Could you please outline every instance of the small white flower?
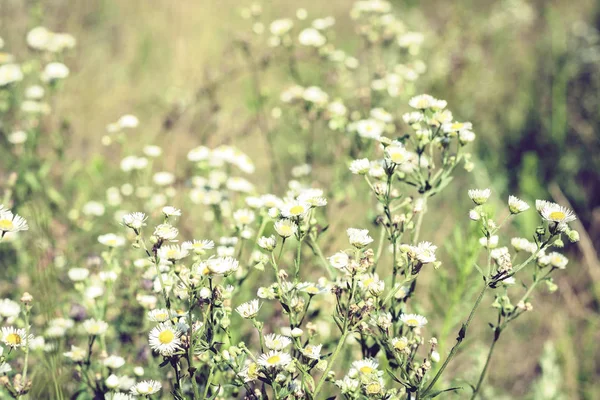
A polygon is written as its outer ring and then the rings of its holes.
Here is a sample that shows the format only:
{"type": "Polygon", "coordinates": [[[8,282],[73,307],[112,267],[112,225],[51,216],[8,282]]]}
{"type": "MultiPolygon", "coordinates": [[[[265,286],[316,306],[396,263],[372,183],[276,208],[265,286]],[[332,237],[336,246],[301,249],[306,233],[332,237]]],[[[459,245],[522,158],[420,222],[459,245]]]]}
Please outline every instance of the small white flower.
{"type": "Polygon", "coordinates": [[[298,39],[299,43],[305,46],[314,47],[321,47],[326,43],[326,39],[324,35],[320,33],[317,29],[311,28],[307,28],[300,32],[298,39]]]}
{"type": "Polygon", "coordinates": [[[236,210],[233,214],[233,218],[237,225],[242,226],[248,225],[255,221],[255,214],[252,210],[246,209],[238,209],[240,210],[236,210]]]}
{"type": "Polygon", "coordinates": [[[61,79],[68,77],[70,72],[68,67],[61,63],[57,62],[53,62],[46,65],[41,75],[42,81],[49,82],[55,81],[61,79]]]}
{"type": "Polygon", "coordinates": [[[108,323],[102,320],[89,319],[83,322],[83,327],[87,334],[92,336],[96,336],[105,334],[108,328],[108,323]]]}
{"type": "Polygon", "coordinates": [[[160,323],[149,332],[149,344],[152,349],[164,356],[170,356],[181,347],[181,339],[180,341],[181,332],[169,323],[160,323]]]}
{"type": "Polygon", "coordinates": [[[364,175],[368,173],[371,167],[370,162],[368,159],[364,158],[365,159],[361,159],[353,160],[351,163],[349,168],[350,170],[353,174],[364,175]]]}
{"type": "Polygon", "coordinates": [[[155,236],[161,239],[166,240],[173,240],[177,237],[179,232],[176,228],[169,224],[164,223],[166,224],[161,224],[156,227],[154,233],[155,236]]]}
{"type": "Polygon", "coordinates": [[[287,19],[280,19],[272,21],[269,28],[271,33],[276,36],[282,36],[286,34],[292,29],[293,25],[293,21],[290,19],[285,18],[287,19]]]}
{"type": "Polygon", "coordinates": [[[176,245],[164,245],[159,248],[157,253],[160,259],[172,261],[177,261],[183,259],[189,255],[189,251],[182,246],[176,245]]]}
{"type": "Polygon", "coordinates": [[[369,230],[365,229],[347,228],[347,236],[348,234],[350,244],[355,247],[359,249],[366,247],[369,244],[373,242],[373,238],[369,236],[369,230]]]}
{"type": "Polygon", "coordinates": [[[525,211],[529,209],[530,207],[526,202],[516,197],[511,195],[510,197],[509,195],[508,203],[509,209],[512,214],[518,214],[525,211]]]}
{"type": "Polygon", "coordinates": [[[366,358],[368,359],[358,360],[353,362],[352,367],[362,375],[370,375],[377,372],[378,365],[378,361],[372,358],[366,358]]]}
{"type": "Polygon", "coordinates": [[[29,228],[26,220],[18,215],[14,214],[10,211],[6,210],[2,211],[0,208],[0,236],[5,233],[9,232],[11,233],[28,230],[29,228]]]}
{"type": "Polygon", "coordinates": [[[410,246],[411,252],[417,260],[423,264],[431,263],[436,261],[436,257],[435,252],[437,250],[437,246],[434,245],[430,242],[421,242],[416,246],[410,246]]]}
{"type": "Polygon", "coordinates": [[[423,316],[416,314],[402,314],[400,317],[401,321],[405,324],[411,328],[420,328],[427,324],[427,319],[423,316]]]}
{"type": "Polygon", "coordinates": [[[291,344],[291,338],[277,334],[272,333],[272,334],[265,335],[264,340],[265,338],[265,345],[268,349],[273,350],[279,351],[283,349],[291,344]]]}
{"type": "Polygon", "coordinates": [[[144,213],[138,212],[133,212],[135,213],[130,213],[123,216],[122,221],[124,225],[130,228],[138,230],[142,228],[145,224],[147,217],[144,213]]]}
{"type": "Polygon", "coordinates": [[[491,194],[491,190],[488,188],[483,190],[479,189],[472,189],[468,191],[468,194],[475,204],[480,205],[485,204],[489,198],[491,194]]]}
{"type": "Polygon", "coordinates": [[[559,253],[555,252],[552,252],[547,255],[549,258],[550,265],[551,265],[556,268],[563,269],[565,269],[567,264],[569,260],[563,255],[559,253]]]}
{"type": "Polygon", "coordinates": [[[236,312],[241,316],[246,319],[250,319],[256,317],[257,314],[260,308],[259,299],[254,299],[250,301],[242,304],[236,308],[236,312]]]}
{"type": "Polygon", "coordinates": [[[2,342],[7,346],[11,348],[18,348],[24,346],[28,346],[33,339],[33,335],[27,336],[26,330],[22,328],[18,329],[11,326],[7,327],[2,327],[0,333],[2,342]]]}
{"type": "Polygon", "coordinates": [[[125,364],[125,359],[122,357],[114,355],[112,355],[103,360],[103,365],[111,369],[117,369],[121,367],[125,364]]]}
{"type": "Polygon", "coordinates": [[[287,238],[296,234],[298,227],[294,221],[287,219],[281,219],[274,223],[274,228],[279,235],[284,238],[287,238]]]}
{"type": "Polygon", "coordinates": [[[410,99],[409,102],[409,106],[414,107],[412,108],[424,110],[432,107],[435,105],[436,99],[433,97],[427,94],[423,94],[423,95],[416,96],[410,99]]]}
{"type": "Polygon", "coordinates": [[[540,213],[542,217],[546,220],[550,222],[555,222],[562,225],[566,224],[573,221],[577,218],[572,210],[554,203],[546,202],[542,208],[540,213]]]}
{"type": "Polygon", "coordinates": [[[493,249],[497,247],[499,241],[499,237],[496,235],[492,235],[489,239],[486,237],[482,237],[479,239],[479,243],[484,247],[491,249],[493,249]]]}
{"type": "Polygon", "coordinates": [[[343,269],[347,267],[350,259],[347,253],[341,251],[330,257],[329,256],[329,261],[332,266],[337,269],[343,269]]]}
{"type": "Polygon", "coordinates": [[[211,258],[203,262],[198,266],[199,272],[203,275],[217,275],[228,276],[239,269],[239,262],[231,257],[219,257],[217,258],[211,258]]]}
{"type": "Polygon", "coordinates": [[[320,359],[320,353],[322,348],[322,344],[316,345],[311,345],[309,344],[302,349],[302,354],[306,357],[311,359],[318,360],[320,359]]]}
{"type": "Polygon", "coordinates": [[[121,236],[110,233],[109,234],[101,235],[98,238],[98,242],[106,246],[111,247],[120,247],[124,245],[125,243],[125,238],[121,236]]]}
{"type": "Polygon", "coordinates": [[[393,142],[391,145],[385,148],[386,157],[395,164],[401,164],[406,162],[410,159],[410,154],[401,143],[397,142],[393,142]]]}
{"type": "Polygon", "coordinates": [[[355,129],[359,135],[366,138],[377,139],[381,136],[385,128],[384,124],[380,121],[373,119],[364,119],[356,122],[355,129]]]}
{"type": "Polygon", "coordinates": [[[166,206],[162,208],[162,213],[167,217],[177,217],[181,216],[181,210],[171,206],[166,206]]]}
{"type": "Polygon", "coordinates": [[[157,381],[151,380],[143,381],[136,384],[131,388],[131,393],[138,396],[147,396],[156,393],[161,389],[162,385],[157,381]]]}
{"type": "Polygon", "coordinates": [[[273,251],[276,246],[277,242],[275,236],[271,235],[272,236],[266,237],[264,236],[258,239],[258,245],[262,248],[268,251],[273,251]]]}
{"type": "Polygon", "coordinates": [[[283,368],[292,362],[292,357],[287,353],[279,351],[270,351],[267,353],[262,355],[258,358],[257,363],[265,368],[272,368],[276,369],[283,368]]]}

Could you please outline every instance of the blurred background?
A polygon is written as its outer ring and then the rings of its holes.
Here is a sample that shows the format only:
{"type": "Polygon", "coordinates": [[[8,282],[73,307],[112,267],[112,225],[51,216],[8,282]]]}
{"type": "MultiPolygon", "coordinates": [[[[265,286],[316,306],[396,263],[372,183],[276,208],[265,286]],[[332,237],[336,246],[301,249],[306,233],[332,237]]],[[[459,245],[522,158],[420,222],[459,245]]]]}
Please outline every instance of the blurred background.
{"type": "MultiPolygon", "coordinates": [[[[453,1],[409,0],[392,2],[400,19],[412,29],[424,33],[425,39],[420,55],[428,69],[415,84],[414,93],[424,92],[446,100],[458,119],[472,122],[478,138],[474,154],[476,168],[472,175],[461,172],[457,189],[434,202],[430,226],[425,226],[423,235],[435,243],[447,242],[460,249],[454,221],[467,219],[466,188],[490,186],[501,201],[512,193],[530,200],[543,197],[573,208],[579,216],[576,226],[582,241],[568,249],[572,262],[557,279],[558,293],[537,295],[534,313],[516,323],[503,340],[504,350],[496,355],[498,366],[488,380],[498,390],[488,398],[543,398],[544,389],[560,381],[559,399],[598,399],[600,370],[600,264],[597,250],[600,245],[600,3],[593,0],[457,0],[453,1]]],[[[151,142],[165,148],[163,170],[178,170],[189,149],[201,144],[212,147],[227,142],[245,151],[258,165],[257,175],[269,173],[266,145],[256,126],[251,77],[238,44],[248,42],[254,36],[252,23],[240,17],[240,10],[253,4],[244,0],[85,0],[0,0],[0,33],[18,60],[27,58],[24,36],[33,27],[42,25],[54,31],[72,33],[78,46],[64,57],[72,73],[51,105],[56,111],[47,123],[63,132],[61,146],[68,163],[52,165],[50,177],[66,179],[83,168],[88,179],[85,185],[67,181],[54,201],[72,207],[107,190],[105,166],[118,163],[123,154],[101,144],[107,124],[130,112],[140,118],[141,126],[129,139],[132,154],[151,142]]],[[[358,47],[349,16],[350,0],[264,1],[262,11],[265,21],[286,17],[293,18],[298,7],[306,9],[310,18],[333,16],[336,21],[336,45],[349,50],[358,47]]],[[[266,94],[276,98],[290,80],[268,61],[268,49],[254,54],[266,78],[262,85],[266,94]]],[[[288,140],[294,132],[283,129],[273,140],[287,172],[302,161],[288,140]]],[[[323,168],[315,168],[316,179],[324,183],[330,181],[326,162],[323,168]]],[[[519,222],[523,230],[536,228],[534,215],[519,222]]],[[[307,77],[319,66],[299,65],[307,77]]],[[[406,102],[398,102],[399,113],[407,111],[406,102]]],[[[455,330],[448,328],[447,337],[452,338],[455,330]]],[[[11,169],[0,159],[0,168],[11,169]]],[[[335,221],[335,209],[329,216],[335,221]]]]}

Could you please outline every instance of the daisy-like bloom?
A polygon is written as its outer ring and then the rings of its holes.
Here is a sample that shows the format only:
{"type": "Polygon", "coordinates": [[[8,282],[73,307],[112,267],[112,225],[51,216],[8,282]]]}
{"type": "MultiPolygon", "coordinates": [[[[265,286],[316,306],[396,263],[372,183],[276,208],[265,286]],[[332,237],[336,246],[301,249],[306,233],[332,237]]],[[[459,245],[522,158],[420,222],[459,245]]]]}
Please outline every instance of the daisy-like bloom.
{"type": "Polygon", "coordinates": [[[289,32],[292,29],[293,25],[293,21],[290,19],[285,18],[287,19],[280,19],[272,21],[269,27],[272,34],[276,36],[282,36],[289,32]]]}
{"type": "Polygon", "coordinates": [[[125,243],[125,238],[121,236],[111,233],[107,234],[98,236],[98,242],[106,246],[111,247],[120,247],[124,245],[125,243]]]}
{"type": "Polygon", "coordinates": [[[181,339],[180,341],[181,332],[169,323],[160,323],[149,332],[149,344],[152,349],[153,350],[164,356],[170,356],[181,347],[181,339]]]}
{"type": "Polygon", "coordinates": [[[155,228],[154,235],[163,240],[173,240],[177,237],[179,232],[178,232],[177,228],[176,228],[169,224],[160,224],[155,228]]]}
{"type": "Polygon", "coordinates": [[[87,334],[93,336],[101,335],[105,334],[108,328],[108,323],[102,320],[89,319],[83,322],[83,327],[87,334]]]}
{"type": "Polygon", "coordinates": [[[370,375],[376,372],[378,367],[378,360],[371,358],[366,358],[368,359],[354,361],[352,364],[352,367],[357,370],[360,374],[365,375],[370,375]]]}
{"type": "Polygon", "coordinates": [[[472,199],[475,204],[480,205],[485,204],[489,198],[491,194],[491,190],[488,188],[486,189],[472,189],[468,191],[468,196],[472,199]]]}
{"type": "Polygon", "coordinates": [[[133,229],[138,230],[145,226],[145,221],[147,220],[147,216],[141,212],[135,212],[124,215],[122,219],[123,224],[128,227],[133,229]]]}
{"type": "Polygon", "coordinates": [[[436,99],[432,96],[427,94],[423,94],[414,97],[409,100],[409,106],[416,109],[424,110],[430,108],[434,106],[436,102],[436,99]]]}
{"type": "Polygon", "coordinates": [[[14,214],[10,211],[6,210],[2,211],[0,207],[0,237],[7,233],[11,233],[28,230],[29,228],[26,220],[18,215],[14,214]]]}
{"type": "Polygon", "coordinates": [[[291,340],[289,337],[277,334],[272,333],[272,334],[265,335],[264,339],[265,341],[265,345],[268,349],[278,351],[282,350],[291,344],[291,340]]]}
{"type": "Polygon", "coordinates": [[[276,369],[283,368],[290,364],[292,362],[292,358],[289,353],[278,351],[274,351],[272,350],[265,354],[263,354],[258,358],[257,363],[265,368],[272,368],[276,369]]]}
{"type": "Polygon", "coordinates": [[[470,143],[474,141],[476,137],[475,133],[469,130],[461,130],[458,135],[459,137],[459,142],[463,145],[470,143]]]}
{"type": "Polygon", "coordinates": [[[397,164],[401,164],[406,162],[410,159],[410,154],[400,142],[395,141],[389,146],[385,149],[386,156],[392,163],[397,164]]]}
{"type": "Polygon", "coordinates": [[[505,272],[512,269],[512,263],[509,251],[507,247],[502,247],[491,250],[490,254],[491,258],[495,260],[498,265],[499,272],[505,272]]]}
{"type": "Polygon", "coordinates": [[[246,209],[238,209],[240,210],[236,210],[233,214],[233,218],[236,224],[242,226],[248,225],[252,223],[255,219],[255,214],[252,210],[246,209]]]}
{"type": "Polygon", "coordinates": [[[174,262],[183,259],[189,255],[189,250],[188,250],[182,246],[176,245],[164,245],[158,249],[158,254],[159,258],[167,260],[174,262]]]}
{"type": "Polygon", "coordinates": [[[308,102],[317,105],[322,106],[328,103],[329,97],[327,93],[320,88],[315,86],[312,86],[305,89],[302,95],[303,99],[308,102]]]}
{"type": "Polygon", "coordinates": [[[258,239],[257,244],[262,248],[268,251],[272,251],[275,249],[277,242],[275,236],[271,235],[272,236],[266,237],[264,236],[258,239]]]}
{"type": "Polygon", "coordinates": [[[227,276],[236,271],[239,267],[239,262],[235,259],[231,257],[219,257],[217,258],[211,258],[203,262],[199,266],[199,272],[203,275],[218,275],[227,276]]]}
{"type": "Polygon", "coordinates": [[[241,316],[246,319],[250,319],[255,318],[260,308],[259,299],[254,299],[242,304],[236,308],[236,312],[241,316]]]}
{"type": "Polygon", "coordinates": [[[511,195],[508,200],[508,204],[511,214],[518,214],[525,211],[529,209],[530,207],[526,202],[516,197],[511,195]]]}
{"type": "Polygon", "coordinates": [[[344,252],[341,251],[328,258],[329,261],[332,266],[337,269],[342,269],[347,267],[350,259],[348,255],[344,252]]]}
{"type": "Polygon", "coordinates": [[[307,293],[312,296],[319,294],[325,293],[329,291],[329,290],[330,289],[325,286],[319,284],[315,284],[310,282],[305,282],[298,284],[298,290],[307,293]]]}
{"type": "Polygon", "coordinates": [[[350,170],[353,174],[364,175],[368,173],[371,167],[370,162],[367,158],[363,158],[365,159],[361,159],[353,160],[351,163],[349,168],[350,170]]]}
{"type": "Polygon", "coordinates": [[[384,389],[384,382],[383,378],[379,377],[373,377],[367,381],[363,383],[363,387],[365,392],[369,397],[373,395],[381,395],[384,389]]]}
{"type": "Polygon", "coordinates": [[[299,35],[298,39],[299,43],[305,46],[313,47],[317,48],[323,46],[326,42],[325,36],[320,33],[317,29],[311,28],[305,28],[299,35]]]}
{"type": "Polygon", "coordinates": [[[147,315],[149,320],[155,322],[163,322],[167,321],[170,317],[169,311],[166,309],[156,309],[149,311],[147,315]]]}
{"type": "Polygon", "coordinates": [[[75,346],[72,345],[70,351],[63,353],[64,356],[70,359],[75,362],[79,362],[83,361],[86,357],[87,356],[87,352],[85,349],[75,346]]]}
{"type": "Polygon", "coordinates": [[[200,255],[205,254],[206,250],[214,249],[214,242],[211,240],[194,240],[192,241],[187,241],[182,244],[182,248],[193,251],[196,254],[200,255]]]}
{"type": "Polygon", "coordinates": [[[411,328],[420,328],[427,324],[427,319],[423,316],[416,314],[402,314],[400,317],[401,321],[405,324],[411,328]]]}
{"type": "Polygon", "coordinates": [[[162,387],[161,383],[157,381],[153,380],[146,380],[148,381],[143,381],[136,384],[129,391],[134,395],[141,396],[146,396],[154,394],[158,392],[162,387]]]}
{"type": "Polygon", "coordinates": [[[435,252],[437,250],[437,246],[434,245],[430,242],[424,241],[426,242],[421,242],[416,246],[410,246],[410,252],[417,260],[423,264],[431,263],[436,261],[436,257],[435,252]]]}
{"type": "Polygon", "coordinates": [[[50,82],[68,77],[70,72],[68,67],[62,63],[58,62],[53,62],[48,64],[47,64],[41,74],[41,79],[45,82],[50,82]]]}
{"type": "Polygon", "coordinates": [[[122,357],[114,355],[112,355],[103,360],[103,365],[111,369],[117,369],[121,367],[125,364],[125,359],[122,357]]]}
{"type": "Polygon", "coordinates": [[[70,279],[75,282],[77,282],[85,280],[89,275],[89,270],[85,268],[71,268],[68,272],[69,279],[70,279]]]}
{"type": "Polygon", "coordinates": [[[308,344],[302,351],[302,354],[306,357],[311,359],[318,360],[320,359],[320,353],[322,348],[321,344],[314,346],[316,345],[312,345],[308,344]]]}
{"type": "Polygon", "coordinates": [[[18,348],[23,346],[27,346],[30,341],[33,340],[33,335],[27,336],[26,330],[22,328],[20,329],[16,329],[11,326],[7,327],[4,327],[1,329],[2,341],[5,345],[11,348],[18,348]]]}
{"type": "Polygon", "coordinates": [[[565,269],[567,264],[568,264],[568,258],[561,254],[557,252],[552,252],[547,255],[548,259],[549,257],[549,262],[553,267],[561,269],[565,269]]]}
{"type": "Polygon", "coordinates": [[[384,130],[385,126],[381,121],[374,119],[364,119],[366,120],[361,120],[356,123],[355,127],[358,134],[362,137],[373,139],[379,138],[382,134],[384,130]]]}
{"type": "Polygon", "coordinates": [[[391,343],[394,349],[398,351],[402,351],[407,348],[408,344],[408,339],[405,337],[398,338],[396,337],[391,340],[391,343]]]}
{"type": "Polygon", "coordinates": [[[20,304],[7,298],[0,300],[0,316],[9,320],[10,321],[14,320],[20,313],[21,309],[20,304]]]}
{"type": "Polygon", "coordinates": [[[382,122],[387,123],[391,123],[393,120],[393,115],[388,112],[382,108],[375,108],[370,111],[370,116],[382,122]]]}
{"type": "Polygon", "coordinates": [[[369,230],[365,229],[347,228],[347,236],[348,234],[350,244],[358,249],[361,249],[365,247],[369,244],[373,242],[373,238],[369,236],[369,230]]]}
{"type": "Polygon", "coordinates": [[[305,216],[311,208],[310,204],[296,200],[285,204],[281,208],[281,213],[284,217],[289,218],[301,218],[305,216]]]}
{"type": "Polygon", "coordinates": [[[162,208],[162,213],[167,217],[177,217],[181,216],[181,210],[171,206],[166,206],[162,208]]]}
{"type": "MultiPolygon", "coordinates": [[[[574,221],[576,217],[572,210],[561,206],[555,203],[545,202],[541,208],[540,215],[546,220],[550,222],[554,222],[561,225],[565,225],[570,222],[574,221]]],[[[537,200],[536,202],[536,209],[537,207],[537,200]]]]}
{"type": "Polygon", "coordinates": [[[298,227],[296,223],[291,220],[287,219],[281,219],[274,223],[274,228],[277,233],[283,238],[287,238],[297,233],[298,227]]]}

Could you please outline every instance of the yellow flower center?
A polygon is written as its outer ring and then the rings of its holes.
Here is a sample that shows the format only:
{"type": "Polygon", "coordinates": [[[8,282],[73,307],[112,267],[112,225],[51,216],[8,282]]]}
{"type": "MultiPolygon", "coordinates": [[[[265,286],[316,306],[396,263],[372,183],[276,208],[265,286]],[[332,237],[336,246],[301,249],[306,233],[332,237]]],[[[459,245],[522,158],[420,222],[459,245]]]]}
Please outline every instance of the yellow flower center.
{"type": "Polygon", "coordinates": [[[314,294],[318,293],[319,289],[317,287],[311,286],[306,288],[306,292],[310,294],[314,294]]]}
{"type": "Polygon", "coordinates": [[[175,335],[172,331],[168,330],[164,330],[166,331],[162,331],[158,336],[159,341],[163,344],[168,344],[172,342],[175,336],[175,335]]]}
{"type": "Polygon", "coordinates": [[[378,383],[374,382],[375,383],[371,383],[366,386],[366,392],[369,394],[376,394],[380,392],[381,391],[381,387],[378,383]]]}
{"type": "Polygon", "coordinates": [[[0,221],[0,230],[5,231],[9,231],[13,229],[14,227],[12,220],[7,219],[3,219],[1,220],[0,221]]]}
{"type": "Polygon", "coordinates": [[[550,218],[550,219],[559,221],[563,220],[566,216],[564,212],[560,211],[554,211],[549,214],[550,218]]]}
{"type": "Polygon", "coordinates": [[[274,365],[275,364],[279,363],[281,361],[281,357],[278,355],[273,355],[267,359],[267,363],[274,365]]]}
{"type": "Polygon", "coordinates": [[[157,315],[155,316],[157,320],[166,320],[168,318],[168,314],[164,313],[157,313],[159,314],[155,314],[157,315]]]}
{"type": "Polygon", "coordinates": [[[399,340],[394,344],[394,348],[399,351],[400,351],[407,347],[405,346],[407,345],[405,341],[401,340],[399,340]]]}
{"type": "Polygon", "coordinates": [[[372,368],[369,366],[364,366],[359,369],[360,371],[361,372],[365,374],[369,374],[373,372],[373,368],[372,368]]]}
{"type": "Polygon", "coordinates": [[[419,321],[417,319],[413,318],[412,319],[408,319],[406,322],[407,325],[412,326],[417,326],[419,325],[419,321]]]}
{"type": "Polygon", "coordinates": [[[305,210],[303,206],[299,205],[296,205],[290,208],[290,213],[294,215],[297,215],[303,213],[305,210]]]}
{"type": "Polygon", "coordinates": [[[16,346],[21,344],[22,340],[21,336],[15,333],[11,333],[5,338],[6,342],[10,345],[16,346]]]}
{"type": "Polygon", "coordinates": [[[292,234],[292,229],[288,226],[282,226],[280,229],[282,236],[288,236],[292,234]]]}

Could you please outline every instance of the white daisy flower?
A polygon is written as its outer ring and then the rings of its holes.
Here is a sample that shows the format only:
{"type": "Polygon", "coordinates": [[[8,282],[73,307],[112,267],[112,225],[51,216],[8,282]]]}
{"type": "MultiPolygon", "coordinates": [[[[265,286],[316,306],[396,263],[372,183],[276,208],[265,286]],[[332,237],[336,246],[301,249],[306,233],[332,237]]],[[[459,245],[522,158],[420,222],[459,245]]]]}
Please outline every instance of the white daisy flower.
{"type": "Polygon", "coordinates": [[[283,238],[287,238],[296,234],[298,230],[298,226],[292,220],[286,219],[281,219],[274,223],[274,228],[277,233],[283,238]]]}
{"type": "Polygon", "coordinates": [[[516,197],[511,195],[508,200],[508,204],[511,214],[518,214],[525,211],[529,209],[530,207],[526,202],[516,197]]]}
{"type": "Polygon", "coordinates": [[[316,345],[310,345],[310,344],[303,348],[302,350],[302,354],[306,357],[311,359],[318,360],[320,359],[320,353],[322,348],[322,344],[316,345]]]}
{"type": "Polygon", "coordinates": [[[145,221],[147,220],[147,216],[141,212],[135,212],[124,215],[122,219],[123,224],[128,227],[133,229],[138,230],[145,226],[145,221]]]}
{"type": "Polygon", "coordinates": [[[189,255],[189,251],[182,246],[176,245],[164,245],[159,248],[157,253],[160,259],[167,260],[174,262],[183,259],[189,255]]]}
{"type": "Polygon", "coordinates": [[[153,380],[146,380],[148,381],[143,381],[136,384],[130,390],[132,394],[139,396],[146,396],[154,394],[158,392],[162,387],[161,383],[157,381],[153,380]]]}
{"type": "Polygon", "coordinates": [[[166,206],[162,208],[162,213],[167,217],[177,217],[181,216],[181,210],[171,206],[166,206]]]}
{"type": "Polygon", "coordinates": [[[236,308],[236,312],[241,316],[246,319],[250,319],[255,318],[260,308],[259,299],[254,299],[242,304],[236,308]]]}
{"type": "Polygon", "coordinates": [[[0,334],[2,342],[7,346],[11,348],[18,348],[23,346],[27,346],[33,338],[33,335],[27,336],[26,330],[22,328],[18,329],[11,326],[7,327],[2,327],[0,334]]]}
{"type": "Polygon", "coordinates": [[[149,344],[152,349],[153,350],[164,356],[170,356],[180,348],[181,344],[180,335],[181,337],[181,332],[169,323],[160,323],[149,332],[149,344]]]}
{"type": "Polygon", "coordinates": [[[206,250],[214,249],[214,242],[211,240],[194,240],[192,241],[187,241],[182,244],[182,248],[193,251],[196,254],[205,254],[206,250]]]}
{"type": "Polygon", "coordinates": [[[488,188],[486,189],[472,189],[468,191],[468,196],[472,199],[475,204],[480,205],[485,204],[488,200],[491,194],[491,190],[488,188]]]}
{"type": "Polygon", "coordinates": [[[0,316],[9,320],[13,319],[19,315],[21,310],[20,304],[10,299],[6,298],[1,300],[0,301],[0,316]]]}
{"type": "Polygon", "coordinates": [[[421,242],[416,246],[410,246],[410,252],[417,260],[423,264],[431,263],[436,261],[436,257],[435,252],[438,248],[430,242],[423,241],[425,242],[421,242]]]}
{"type": "Polygon", "coordinates": [[[169,311],[166,309],[156,309],[149,311],[147,315],[149,320],[155,322],[163,322],[167,321],[170,317],[169,311]]]}
{"type": "Polygon", "coordinates": [[[546,220],[550,222],[555,222],[559,224],[566,224],[573,221],[577,218],[572,210],[554,203],[547,202],[543,207],[540,213],[542,217],[546,220]]]}
{"type": "Polygon", "coordinates": [[[255,219],[255,214],[252,210],[246,209],[238,209],[240,210],[236,210],[233,214],[233,218],[237,225],[243,226],[251,224],[255,219]]]}
{"type": "Polygon", "coordinates": [[[561,254],[557,252],[552,252],[547,255],[549,258],[549,262],[553,267],[561,269],[565,269],[567,264],[568,264],[568,258],[561,254]]]}
{"type": "Polygon", "coordinates": [[[262,248],[268,251],[272,251],[276,248],[277,242],[275,236],[271,235],[272,236],[266,237],[264,236],[258,239],[257,244],[262,248]]]}
{"type": "Polygon", "coordinates": [[[292,357],[287,353],[279,351],[270,351],[267,353],[262,355],[258,358],[257,363],[265,368],[272,368],[276,369],[283,368],[290,364],[292,361],[292,357]]]}
{"type": "Polygon", "coordinates": [[[292,29],[293,25],[293,21],[290,19],[284,18],[286,19],[280,19],[272,21],[269,27],[272,34],[276,36],[282,36],[286,34],[292,29]]]}
{"type": "Polygon", "coordinates": [[[178,232],[177,228],[173,227],[172,225],[168,224],[164,223],[166,224],[161,224],[156,227],[154,233],[154,235],[163,240],[173,240],[177,237],[179,232],[178,232]]]}
{"type": "Polygon", "coordinates": [[[281,208],[281,212],[284,217],[289,218],[302,218],[307,214],[311,207],[311,205],[305,202],[297,201],[298,200],[283,204],[281,208]]]}
{"type": "Polygon", "coordinates": [[[392,142],[392,144],[385,149],[386,157],[395,164],[401,164],[406,162],[410,159],[410,154],[401,143],[397,142],[392,142]]]}
{"type": "Polygon", "coordinates": [[[381,121],[374,119],[365,119],[363,120],[357,121],[355,127],[358,134],[362,137],[368,138],[375,139],[379,138],[382,134],[384,132],[385,126],[381,121]]]}
{"type": "Polygon", "coordinates": [[[18,215],[14,214],[10,211],[6,210],[2,211],[0,208],[0,230],[1,236],[7,233],[11,233],[28,230],[29,228],[26,220],[18,215]]]}
{"type": "Polygon", "coordinates": [[[349,168],[350,170],[353,174],[364,175],[368,173],[371,167],[370,162],[367,158],[363,158],[365,159],[361,159],[353,160],[351,163],[349,168]]]}
{"type": "Polygon", "coordinates": [[[108,323],[102,320],[89,319],[83,322],[83,327],[87,334],[93,336],[101,335],[105,334],[108,328],[108,323]]]}
{"type": "Polygon", "coordinates": [[[407,348],[408,344],[408,339],[405,337],[398,338],[396,337],[391,340],[391,343],[394,349],[398,351],[402,351],[407,348]]]}
{"type": "Polygon", "coordinates": [[[165,171],[160,171],[162,172],[158,172],[153,175],[152,179],[155,184],[159,186],[168,186],[172,185],[175,181],[175,175],[169,172],[165,171]]]}
{"type": "Polygon", "coordinates": [[[299,43],[305,46],[313,47],[317,48],[323,46],[326,42],[325,36],[320,33],[317,29],[311,28],[307,28],[300,32],[298,39],[299,43]]]}
{"type": "Polygon", "coordinates": [[[347,228],[347,236],[348,234],[350,244],[356,248],[361,249],[365,247],[369,244],[373,242],[373,238],[369,236],[369,230],[365,229],[347,228]]]}
{"type": "Polygon", "coordinates": [[[64,356],[70,359],[75,362],[80,362],[84,360],[87,356],[87,352],[85,349],[72,345],[70,351],[63,353],[64,356]]]}
{"type": "Polygon", "coordinates": [[[59,62],[53,62],[48,64],[47,64],[41,74],[42,81],[46,82],[50,82],[54,81],[68,77],[70,72],[67,66],[59,62]]]}
{"type": "Polygon", "coordinates": [[[409,106],[416,109],[424,110],[430,108],[434,106],[436,102],[436,99],[432,96],[427,94],[423,94],[414,97],[409,100],[409,106]]]}
{"type": "Polygon", "coordinates": [[[278,351],[282,350],[291,344],[291,340],[289,337],[277,334],[271,333],[264,336],[265,345],[268,349],[278,351]]]}
{"type": "Polygon", "coordinates": [[[371,358],[361,360],[357,360],[352,363],[352,367],[362,375],[370,375],[377,372],[378,364],[378,360],[371,358]]]}
{"type": "Polygon", "coordinates": [[[348,255],[344,252],[341,251],[328,258],[329,261],[332,266],[337,269],[343,269],[347,267],[349,263],[350,259],[348,255]]]}
{"type": "Polygon", "coordinates": [[[98,236],[98,242],[106,246],[111,247],[122,247],[125,243],[125,238],[121,236],[111,233],[107,234],[98,236]]]}
{"type": "Polygon", "coordinates": [[[239,262],[235,259],[231,257],[219,257],[217,258],[211,258],[201,263],[198,267],[200,274],[205,275],[215,275],[228,276],[239,269],[239,262]]]}
{"type": "Polygon", "coordinates": [[[111,355],[103,360],[103,365],[111,369],[117,369],[121,367],[125,364],[125,359],[122,357],[114,355],[111,355]]]}
{"type": "Polygon", "coordinates": [[[420,328],[427,324],[427,319],[423,316],[416,314],[402,314],[400,317],[401,321],[405,324],[411,328],[420,328]]]}
{"type": "Polygon", "coordinates": [[[488,248],[493,249],[497,247],[499,242],[499,237],[496,235],[492,235],[489,239],[486,237],[481,237],[479,240],[480,245],[486,248],[488,248]]]}

